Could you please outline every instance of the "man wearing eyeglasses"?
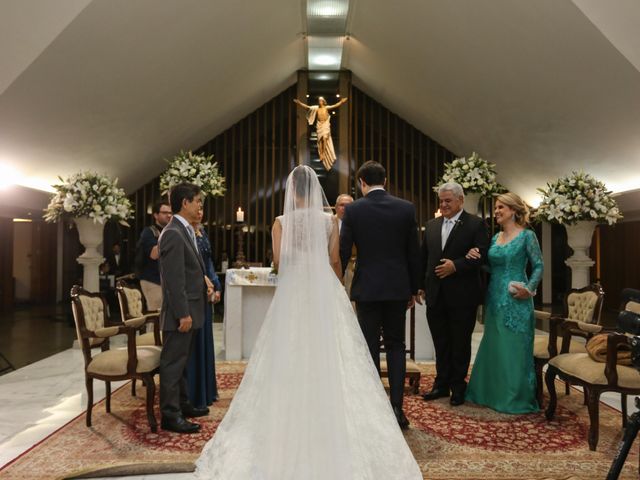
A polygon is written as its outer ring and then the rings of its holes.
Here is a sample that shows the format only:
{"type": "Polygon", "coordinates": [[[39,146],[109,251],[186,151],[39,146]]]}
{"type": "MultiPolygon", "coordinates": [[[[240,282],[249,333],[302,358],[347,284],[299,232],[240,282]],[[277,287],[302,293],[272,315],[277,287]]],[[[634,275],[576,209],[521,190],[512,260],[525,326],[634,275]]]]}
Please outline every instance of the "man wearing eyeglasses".
{"type": "Polygon", "coordinates": [[[138,243],[136,255],[136,273],[140,280],[141,288],[146,300],[148,310],[160,310],[162,303],[162,293],[158,260],[159,256],[158,245],[158,239],[162,230],[172,220],[172,213],[171,208],[167,201],[163,200],[156,203],[153,209],[154,224],[143,229],[138,243]]]}

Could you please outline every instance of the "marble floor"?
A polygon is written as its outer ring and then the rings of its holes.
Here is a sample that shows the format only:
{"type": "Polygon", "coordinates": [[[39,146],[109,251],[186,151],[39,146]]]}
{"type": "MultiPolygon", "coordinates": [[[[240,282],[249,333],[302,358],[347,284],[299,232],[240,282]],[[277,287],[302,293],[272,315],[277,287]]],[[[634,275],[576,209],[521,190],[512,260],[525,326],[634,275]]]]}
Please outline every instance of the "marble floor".
{"type": "MultiPolygon", "coordinates": [[[[0,376],[0,466],[4,465],[59,428],[80,414],[85,410],[86,394],[84,384],[82,350],[71,348],[7,374],[0,376]]],[[[216,323],[213,328],[216,347],[216,358],[224,358],[221,346],[222,333],[221,324],[216,323]]],[[[131,477],[125,477],[132,480],[141,479],[183,479],[190,478],[189,474],[180,475],[173,474],[131,477]]],[[[620,409],[620,395],[604,394],[602,400],[615,408],[620,409]]],[[[473,354],[475,357],[482,335],[482,329],[479,324],[473,336],[473,354]]],[[[104,397],[104,382],[95,382],[95,402],[104,397]]],[[[635,411],[630,398],[629,411],[635,411]]],[[[121,384],[113,384],[115,389],[121,384]]]]}

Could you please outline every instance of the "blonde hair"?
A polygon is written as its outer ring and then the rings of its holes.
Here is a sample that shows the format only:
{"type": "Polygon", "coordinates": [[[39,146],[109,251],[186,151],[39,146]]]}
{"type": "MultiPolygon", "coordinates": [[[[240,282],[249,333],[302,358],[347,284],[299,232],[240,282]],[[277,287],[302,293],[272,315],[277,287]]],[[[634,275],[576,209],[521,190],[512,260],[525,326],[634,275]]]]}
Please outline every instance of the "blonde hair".
{"type": "Polygon", "coordinates": [[[530,211],[528,207],[521,197],[512,192],[507,192],[497,196],[496,201],[500,201],[500,202],[514,211],[514,221],[519,225],[525,227],[529,222],[530,211]]]}

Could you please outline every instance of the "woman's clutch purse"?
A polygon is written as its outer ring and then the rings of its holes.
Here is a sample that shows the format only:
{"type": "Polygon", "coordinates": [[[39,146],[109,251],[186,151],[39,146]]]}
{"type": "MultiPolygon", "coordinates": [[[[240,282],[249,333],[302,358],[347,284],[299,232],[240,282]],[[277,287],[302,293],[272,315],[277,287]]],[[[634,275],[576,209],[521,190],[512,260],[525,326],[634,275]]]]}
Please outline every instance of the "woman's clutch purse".
{"type": "Polygon", "coordinates": [[[527,285],[523,282],[517,281],[510,281],[508,285],[508,289],[509,293],[514,294],[517,292],[516,286],[523,288],[528,291],[531,296],[535,296],[536,295],[536,291],[531,292],[526,286],[527,285]]]}

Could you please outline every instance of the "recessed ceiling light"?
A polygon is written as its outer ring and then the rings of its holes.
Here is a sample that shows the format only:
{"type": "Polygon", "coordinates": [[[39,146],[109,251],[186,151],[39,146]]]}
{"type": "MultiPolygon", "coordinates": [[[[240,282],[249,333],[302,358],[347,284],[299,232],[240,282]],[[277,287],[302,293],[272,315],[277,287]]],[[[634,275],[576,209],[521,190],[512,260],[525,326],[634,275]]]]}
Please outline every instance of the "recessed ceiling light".
{"type": "Polygon", "coordinates": [[[314,63],[316,63],[320,65],[326,65],[324,66],[332,65],[336,63],[337,63],[336,60],[333,56],[325,54],[321,54],[323,55],[317,55],[314,59],[314,63]]]}

